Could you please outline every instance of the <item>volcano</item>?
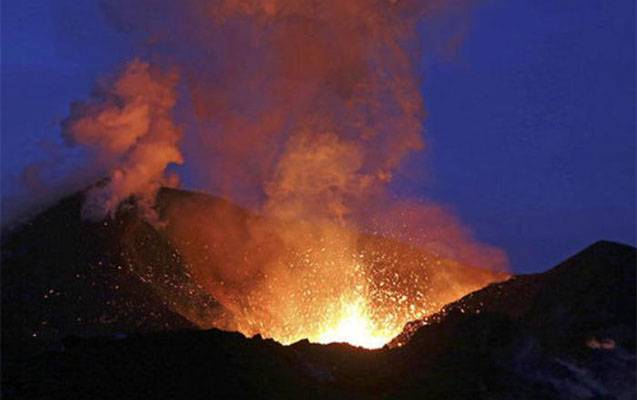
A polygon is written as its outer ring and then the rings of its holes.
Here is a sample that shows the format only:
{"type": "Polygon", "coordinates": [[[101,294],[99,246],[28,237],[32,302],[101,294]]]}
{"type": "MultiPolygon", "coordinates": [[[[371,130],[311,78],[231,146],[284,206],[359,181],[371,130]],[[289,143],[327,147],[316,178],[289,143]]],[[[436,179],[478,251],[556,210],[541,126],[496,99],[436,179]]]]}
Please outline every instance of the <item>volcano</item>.
{"type": "MultiPolygon", "coordinates": [[[[314,321],[287,320],[282,323],[268,313],[269,299],[252,295],[269,272],[259,266],[281,258],[298,270],[296,249],[286,249],[270,227],[274,224],[222,199],[203,194],[165,188],[159,193],[157,209],[164,222],[159,226],[150,224],[140,217],[134,203],[123,205],[115,218],[99,222],[87,222],[80,218],[84,192],[68,197],[32,220],[4,235],[3,244],[3,319],[13,329],[3,332],[5,343],[19,342],[21,346],[47,348],[69,335],[86,336],[194,328],[217,328],[242,332],[248,336],[264,334],[287,344],[308,337],[303,329],[314,321]],[[266,239],[247,249],[242,246],[256,228],[266,239]],[[279,327],[291,325],[298,329],[296,335],[286,336],[279,327]]],[[[401,331],[403,324],[426,314],[412,305],[419,301],[433,312],[449,302],[492,281],[504,279],[506,274],[471,267],[380,236],[360,235],[356,244],[359,256],[370,255],[369,280],[383,291],[372,306],[390,316],[395,310],[402,310],[403,321],[390,321],[399,329],[371,343],[379,348],[401,331]],[[399,276],[395,266],[401,267],[399,276]]],[[[344,308],[354,311],[324,335],[325,341],[350,341],[339,330],[366,330],[356,302],[344,308]]],[[[320,294],[294,300],[302,305],[295,313],[305,312],[312,319],[318,315],[308,313],[309,305],[331,294],[328,286],[320,294]]],[[[319,279],[309,275],[305,280],[315,292],[320,292],[319,279]]],[[[328,282],[336,287],[340,282],[328,282]]],[[[282,303],[292,303],[285,297],[282,303]]]]}
{"type": "MultiPolygon", "coordinates": [[[[235,257],[221,244],[241,239],[251,213],[227,201],[197,193],[165,189],[160,192],[157,209],[165,223],[153,226],[138,216],[134,202],[122,206],[115,218],[99,222],[84,222],[80,217],[83,193],[68,197],[23,225],[4,232],[2,246],[2,342],[3,398],[299,398],[483,398],[487,399],[530,398],[635,398],[635,352],[636,248],[610,242],[598,242],[544,273],[511,277],[446,260],[441,263],[415,263],[428,266],[419,277],[427,277],[423,295],[433,299],[431,312],[408,323],[397,337],[381,349],[370,350],[345,344],[317,344],[304,340],[283,344],[244,322],[234,303],[214,293],[247,293],[258,275],[245,275],[245,284],[228,291],[214,292],[223,270],[199,279],[202,266],[213,265],[222,257],[235,257]],[[220,226],[223,241],[210,240],[210,227],[220,226]],[[190,215],[208,215],[206,220],[192,221],[190,215]],[[227,229],[230,219],[234,240],[227,229]],[[174,234],[192,230],[190,235],[174,234]]],[[[362,235],[357,248],[395,255],[390,262],[413,263],[421,259],[440,261],[440,257],[380,236],[362,235]]],[[[383,283],[383,262],[373,270],[383,283]]]]}

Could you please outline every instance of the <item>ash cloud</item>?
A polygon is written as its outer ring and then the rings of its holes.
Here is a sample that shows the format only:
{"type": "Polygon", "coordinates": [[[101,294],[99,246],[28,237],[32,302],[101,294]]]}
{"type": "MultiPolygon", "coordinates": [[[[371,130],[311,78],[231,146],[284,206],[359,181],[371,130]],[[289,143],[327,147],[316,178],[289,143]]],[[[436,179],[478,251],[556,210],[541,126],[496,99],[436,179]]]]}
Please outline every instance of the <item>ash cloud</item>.
{"type": "MultiPolygon", "coordinates": [[[[395,1],[185,1],[178,7],[160,2],[141,2],[131,8],[121,1],[107,1],[104,6],[118,25],[138,29],[140,41],[145,42],[162,62],[178,65],[183,74],[198,125],[183,148],[193,169],[199,172],[207,187],[245,204],[258,205],[277,184],[275,180],[281,177],[279,161],[293,159],[289,154],[301,140],[311,146],[325,146],[325,137],[332,137],[334,146],[350,146],[352,157],[359,157],[355,173],[367,182],[368,189],[385,183],[407,153],[423,148],[421,134],[424,111],[419,78],[413,63],[419,45],[415,29],[420,15],[439,11],[439,4],[395,1]],[[158,15],[156,10],[170,10],[158,15]]],[[[346,197],[351,188],[340,185],[348,180],[334,176],[333,189],[346,197]]],[[[344,155],[332,161],[338,164],[352,162],[344,155]]],[[[341,165],[325,165],[337,171],[349,168],[341,165]]]]}
{"type": "MultiPolygon", "coordinates": [[[[280,207],[296,207],[296,212],[326,215],[324,207],[313,207],[312,203],[327,202],[335,219],[343,219],[373,198],[383,202],[380,195],[407,155],[424,148],[422,133],[425,114],[418,63],[423,46],[418,24],[423,20],[461,20],[471,9],[473,1],[354,0],[350,1],[274,0],[265,1],[233,0],[139,1],[132,4],[122,0],[105,0],[102,4],[106,14],[116,27],[130,34],[161,64],[179,67],[187,92],[191,124],[182,147],[189,169],[199,186],[260,211],[289,215],[292,211],[280,207]],[[310,195],[304,186],[290,187],[291,171],[296,175],[330,189],[320,193],[326,199],[318,199],[316,188],[310,195]],[[307,159],[307,148],[321,149],[323,157],[333,157],[329,162],[307,159]],[[348,151],[335,156],[344,147],[348,151]]],[[[446,33],[455,42],[459,32],[446,33]]]]}

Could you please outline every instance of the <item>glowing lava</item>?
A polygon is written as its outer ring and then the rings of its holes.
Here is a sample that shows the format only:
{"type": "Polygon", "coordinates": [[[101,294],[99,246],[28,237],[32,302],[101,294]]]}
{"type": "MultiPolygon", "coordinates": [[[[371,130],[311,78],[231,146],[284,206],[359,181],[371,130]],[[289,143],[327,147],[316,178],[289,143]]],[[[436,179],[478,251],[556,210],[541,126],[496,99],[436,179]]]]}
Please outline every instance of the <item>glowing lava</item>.
{"type": "Polygon", "coordinates": [[[399,333],[386,328],[379,328],[372,318],[366,302],[361,296],[350,302],[343,301],[339,315],[320,333],[315,341],[319,343],[348,343],[353,345],[370,349],[381,348],[399,333]]]}

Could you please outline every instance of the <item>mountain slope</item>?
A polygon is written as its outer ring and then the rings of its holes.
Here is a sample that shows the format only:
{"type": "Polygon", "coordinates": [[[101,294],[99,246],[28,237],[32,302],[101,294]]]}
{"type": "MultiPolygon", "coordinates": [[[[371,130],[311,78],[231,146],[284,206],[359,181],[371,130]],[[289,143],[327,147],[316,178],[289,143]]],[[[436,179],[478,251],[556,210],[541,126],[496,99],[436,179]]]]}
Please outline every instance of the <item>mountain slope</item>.
{"type": "Polygon", "coordinates": [[[19,228],[3,235],[2,246],[2,285],[3,353],[9,353],[40,349],[59,345],[60,340],[68,335],[89,336],[190,328],[196,327],[175,310],[189,306],[210,313],[217,311],[217,303],[187,280],[182,259],[164,236],[154,228],[137,217],[133,209],[122,209],[115,219],[99,223],[89,223],[80,218],[82,193],[67,198],[19,228]]]}
{"type": "Polygon", "coordinates": [[[546,336],[550,336],[552,342],[566,345],[573,336],[580,336],[582,341],[587,336],[604,336],[616,327],[616,336],[622,346],[635,350],[635,338],[623,333],[619,327],[627,322],[635,321],[636,303],[626,299],[635,299],[635,268],[629,268],[636,264],[634,247],[600,240],[547,272],[535,274],[515,276],[504,282],[494,283],[444,307],[440,312],[422,320],[409,323],[402,335],[394,340],[393,345],[404,344],[410,340],[413,333],[421,326],[433,323],[442,318],[448,318],[454,314],[467,314],[488,313],[501,314],[513,319],[524,322],[526,326],[546,336]],[[567,338],[566,343],[562,343],[562,337],[567,338]]]}
{"type": "Polygon", "coordinates": [[[516,276],[504,282],[492,284],[444,307],[441,311],[423,320],[409,323],[403,333],[391,343],[398,346],[396,357],[409,360],[398,373],[412,371],[412,379],[420,389],[426,390],[432,398],[450,398],[453,393],[463,399],[462,391],[471,391],[481,398],[636,398],[635,339],[637,322],[635,308],[636,300],[636,248],[601,240],[544,273],[516,276]],[[468,377],[460,387],[455,376],[468,377]],[[438,395],[434,396],[430,388],[434,388],[438,395]]]}

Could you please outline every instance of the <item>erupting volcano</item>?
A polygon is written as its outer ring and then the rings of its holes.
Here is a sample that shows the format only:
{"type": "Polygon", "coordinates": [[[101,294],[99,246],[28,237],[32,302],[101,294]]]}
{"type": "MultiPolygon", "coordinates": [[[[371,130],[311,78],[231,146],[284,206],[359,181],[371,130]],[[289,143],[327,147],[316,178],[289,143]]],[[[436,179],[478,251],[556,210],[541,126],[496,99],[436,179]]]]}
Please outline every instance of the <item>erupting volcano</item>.
{"type": "Polygon", "coordinates": [[[2,244],[2,399],[222,399],[226,398],[411,399],[636,399],[636,249],[624,244],[598,240],[603,237],[635,243],[628,222],[635,214],[634,139],[634,103],[629,114],[622,103],[634,96],[634,65],[626,62],[627,47],[613,47],[629,24],[615,2],[488,1],[475,13],[475,0],[182,0],[3,1],[3,52],[15,59],[2,64],[3,155],[14,161],[15,176],[1,187],[15,186],[15,193],[2,197],[2,244]],[[48,136],[40,141],[24,133],[46,118],[48,136]],[[594,241],[598,241],[544,273],[534,273],[594,241]],[[58,66],[42,61],[53,54],[64,59],[58,66]],[[61,44],[39,51],[42,43],[54,40],[61,44]],[[88,9],[102,19],[84,18],[88,9]],[[40,148],[22,150],[31,141],[40,148]],[[7,81],[14,94],[5,96],[7,81]]]}
{"type": "Polygon", "coordinates": [[[70,116],[62,122],[65,142],[88,150],[99,165],[109,171],[107,179],[87,190],[82,214],[91,222],[113,218],[123,202],[132,200],[146,220],[163,230],[184,260],[194,285],[219,302],[227,312],[213,318],[183,310],[176,310],[198,326],[237,330],[249,336],[260,334],[288,344],[305,338],[321,343],[343,341],[367,347],[380,347],[400,332],[405,323],[423,317],[448,302],[503,276],[507,261],[501,251],[473,241],[468,230],[440,205],[395,197],[391,185],[409,154],[423,148],[423,102],[417,65],[419,43],[416,24],[423,18],[436,18],[464,12],[459,6],[437,1],[283,1],[249,2],[227,0],[156,4],[109,1],[104,4],[110,16],[142,41],[153,63],[135,59],[109,79],[101,81],[89,100],[73,103],[70,116]],[[206,190],[243,206],[248,212],[230,207],[197,208],[180,205],[158,213],[155,196],[162,185],[177,185],[176,169],[166,172],[168,166],[183,163],[206,190]]]}

